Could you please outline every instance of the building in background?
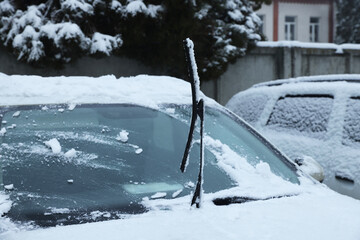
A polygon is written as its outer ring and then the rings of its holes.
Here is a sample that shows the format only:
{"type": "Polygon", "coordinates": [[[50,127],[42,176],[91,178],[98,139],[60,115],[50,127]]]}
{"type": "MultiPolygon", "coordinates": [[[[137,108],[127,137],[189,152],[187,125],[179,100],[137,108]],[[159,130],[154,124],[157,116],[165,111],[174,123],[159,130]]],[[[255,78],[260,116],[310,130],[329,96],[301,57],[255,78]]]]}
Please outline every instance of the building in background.
{"type": "Polygon", "coordinates": [[[257,11],[258,16],[263,20],[263,25],[261,29],[263,33],[269,41],[294,40],[305,42],[333,42],[335,29],[334,26],[335,17],[334,10],[334,0],[273,0],[272,5],[263,5],[262,8],[257,11]]]}

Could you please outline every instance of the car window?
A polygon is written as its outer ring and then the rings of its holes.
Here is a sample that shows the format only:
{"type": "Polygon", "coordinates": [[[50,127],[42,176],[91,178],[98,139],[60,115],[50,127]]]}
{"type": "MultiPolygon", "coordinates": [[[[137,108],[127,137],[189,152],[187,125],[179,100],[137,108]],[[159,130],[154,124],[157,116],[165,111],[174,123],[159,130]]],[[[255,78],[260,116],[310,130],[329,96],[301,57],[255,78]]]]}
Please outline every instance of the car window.
{"type": "MultiPolygon", "coordinates": [[[[143,107],[130,105],[83,105],[71,110],[61,107],[11,110],[3,113],[2,126],[7,132],[0,138],[1,148],[1,177],[0,181],[11,194],[11,200],[15,203],[8,214],[12,219],[22,221],[33,221],[42,226],[55,225],[63,222],[66,224],[116,218],[125,213],[139,213],[146,210],[140,203],[144,197],[151,198],[181,196],[190,194],[197,179],[199,144],[193,144],[188,169],[184,174],[179,170],[189,128],[187,124],[159,111],[143,107]],[[99,208],[103,213],[98,214],[99,208]]],[[[214,192],[235,186],[235,182],[216,165],[214,155],[206,149],[206,159],[204,173],[206,180],[204,184],[204,192],[214,192]]]]}
{"type": "Polygon", "coordinates": [[[346,111],[344,120],[343,133],[343,144],[346,145],[358,148],[360,148],[360,97],[351,97],[347,102],[346,111]]]}
{"type": "MultiPolygon", "coordinates": [[[[0,129],[6,129],[0,138],[0,181],[14,203],[7,215],[15,221],[32,221],[41,226],[51,226],[59,224],[69,224],[119,218],[124,214],[140,213],[147,210],[141,203],[144,198],[172,198],[188,195],[193,192],[199,169],[199,142],[195,141],[192,146],[187,171],[183,174],[179,169],[184,150],[189,129],[191,106],[185,105],[178,105],[164,112],[136,105],[108,104],[79,105],[74,109],[63,106],[33,106],[3,109],[0,129]]],[[[295,183],[299,183],[295,169],[270,147],[237,118],[217,109],[206,108],[205,130],[207,139],[214,142],[205,145],[204,189],[205,193],[215,192],[237,186],[237,182],[218,163],[218,159],[229,153],[221,148],[230,148],[237,154],[254,166],[261,161],[269,164],[271,171],[284,179],[295,183]]],[[[199,139],[199,135],[196,131],[194,140],[199,139]]]]}
{"type": "Polygon", "coordinates": [[[276,103],[268,120],[266,125],[270,128],[296,134],[300,133],[304,135],[322,139],[327,130],[329,118],[332,110],[333,102],[333,96],[329,95],[303,95],[280,97],[276,103]]]}
{"type": "MultiPolygon", "coordinates": [[[[264,162],[268,163],[272,172],[286,180],[294,183],[298,183],[297,175],[294,172],[295,168],[279,153],[274,150],[271,146],[251,129],[248,127],[235,116],[223,111],[217,110],[210,108],[206,108],[205,132],[214,139],[218,139],[241,157],[245,158],[247,162],[254,166],[260,162],[264,162]]],[[[190,108],[186,107],[178,107],[177,110],[182,114],[184,119],[189,119],[190,112],[190,108]]]]}
{"type": "Polygon", "coordinates": [[[259,118],[262,112],[263,111],[268,100],[268,97],[265,95],[252,95],[248,96],[241,96],[236,98],[230,102],[228,103],[227,107],[229,108],[235,113],[251,124],[254,124],[259,118]]]}

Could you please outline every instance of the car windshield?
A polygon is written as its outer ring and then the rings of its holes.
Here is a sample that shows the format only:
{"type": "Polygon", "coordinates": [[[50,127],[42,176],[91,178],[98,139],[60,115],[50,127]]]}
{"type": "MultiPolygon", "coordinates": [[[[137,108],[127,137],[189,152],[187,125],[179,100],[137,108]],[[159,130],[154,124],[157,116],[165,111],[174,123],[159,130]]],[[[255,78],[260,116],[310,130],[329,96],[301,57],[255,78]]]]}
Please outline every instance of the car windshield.
{"type": "MultiPolygon", "coordinates": [[[[181,173],[179,168],[188,135],[191,106],[183,105],[173,105],[164,107],[161,111],[135,105],[113,104],[92,104],[76,106],[29,106],[2,108],[1,131],[0,182],[14,203],[7,215],[15,221],[30,222],[43,226],[78,223],[120,218],[125,214],[143,213],[146,209],[141,203],[144,198],[154,199],[159,198],[174,198],[188,195],[193,191],[199,168],[199,142],[194,141],[190,154],[189,164],[185,173],[181,173]]],[[[220,143],[227,146],[254,166],[261,161],[268,163],[272,172],[286,180],[298,184],[298,179],[294,169],[283,157],[269,146],[255,133],[234,116],[218,109],[206,108],[205,130],[206,134],[205,148],[204,189],[205,193],[215,192],[238,185],[235,177],[231,177],[224,167],[219,166],[216,147],[220,143]],[[215,140],[220,142],[214,145],[215,140]]],[[[199,138],[197,132],[195,139],[199,138]]]]}

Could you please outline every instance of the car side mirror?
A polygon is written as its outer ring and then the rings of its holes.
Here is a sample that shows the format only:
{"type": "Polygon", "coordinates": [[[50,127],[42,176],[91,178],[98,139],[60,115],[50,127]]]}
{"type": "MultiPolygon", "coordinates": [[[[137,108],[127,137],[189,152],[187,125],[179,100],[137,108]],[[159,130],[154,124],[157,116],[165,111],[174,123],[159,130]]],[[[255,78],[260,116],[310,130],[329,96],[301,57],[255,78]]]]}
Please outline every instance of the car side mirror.
{"type": "Polygon", "coordinates": [[[324,171],[321,165],[315,160],[312,157],[308,156],[305,156],[301,157],[295,158],[295,162],[299,167],[302,171],[308,174],[312,177],[320,182],[322,182],[324,179],[324,171]]]}

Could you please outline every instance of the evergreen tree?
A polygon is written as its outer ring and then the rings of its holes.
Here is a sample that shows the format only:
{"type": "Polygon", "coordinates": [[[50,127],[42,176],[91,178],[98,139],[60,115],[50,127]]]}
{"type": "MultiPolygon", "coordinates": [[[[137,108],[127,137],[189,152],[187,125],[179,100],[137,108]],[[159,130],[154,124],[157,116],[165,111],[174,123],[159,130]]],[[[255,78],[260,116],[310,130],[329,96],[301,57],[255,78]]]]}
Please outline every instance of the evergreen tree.
{"type": "Polygon", "coordinates": [[[337,12],[336,16],[337,20],[336,31],[336,43],[360,43],[360,0],[337,0],[337,12]]]}
{"type": "Polygon", "coordinates": [[[157,68],[164,68],[167,73],[181,78],[185,72],[184,54],[182,48],[182,40],[189,36],[196,44],[196,55],[201,77],[206,79],[218,77],[226,68],[228,63],[245,54],[248,49],[260,38],[258,31],[260,20],[253,11],[254,7],[258,8],[262,3],[270,1],[267,0],[191,0],[0,0],[0,41],[21,60],[39,65],[53,63],[65,63],[84,55],[93,55],[100,56],[114,54],[124,55],[139,60],[144,63],[157,68]]]}

